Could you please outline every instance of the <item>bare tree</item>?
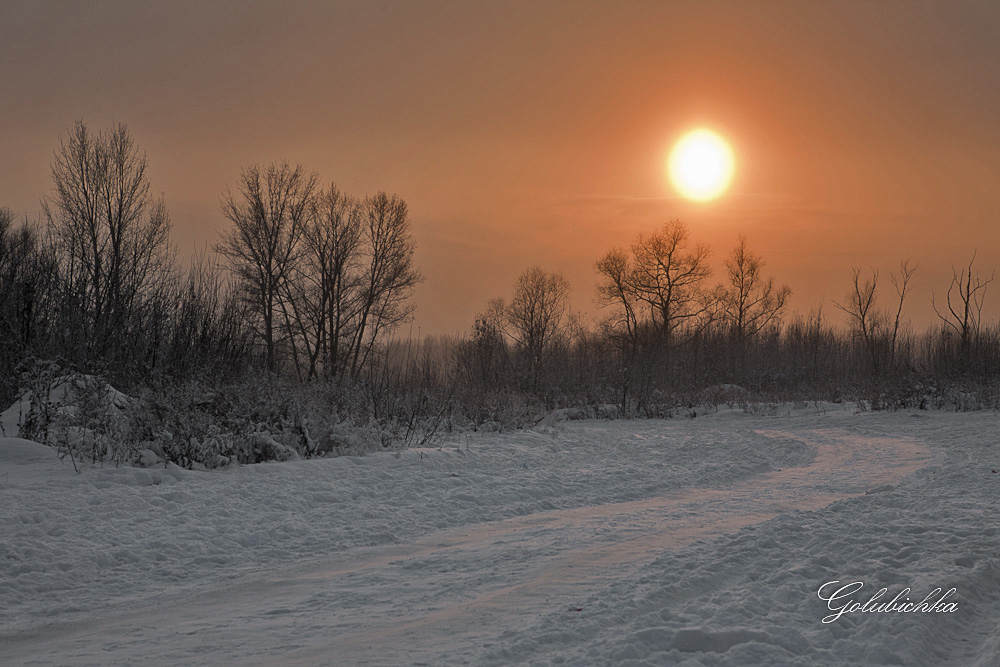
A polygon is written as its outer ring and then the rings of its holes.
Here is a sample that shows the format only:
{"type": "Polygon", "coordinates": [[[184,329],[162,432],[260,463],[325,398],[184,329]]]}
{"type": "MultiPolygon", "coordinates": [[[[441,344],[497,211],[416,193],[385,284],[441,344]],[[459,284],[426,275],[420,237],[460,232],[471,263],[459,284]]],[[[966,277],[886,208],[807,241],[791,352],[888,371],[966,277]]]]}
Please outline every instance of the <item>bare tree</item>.
{"type": "Polygon", "coordinates": [[[506,378],[503,372],[507,369],[509,358],[507,344],[505,337],[506,304],[502,298],[493,298],[488,301],[486,310],[476,316],[472,330],[472,336],[466,349],[465,362],[474,382],[497,389],[506,378]]]}
{"type": "Polygon", "coordinates": [[[621,307],[623,312],[620,320],[632,337],[637,336],[643,321],[648,321],[669,346],[681,326],[696,322],[710,311],[711,301],[703,285],[712,272],[708,264],[709,249],[701,243],[690,247],[690,233],[684,224],[676,220],[665,224],[661,230],[649,235],[641,235],[631,249],[631,259],[621,250],[612,250],[597,263],[597,269],[604,279],[599,288],[601,299],[607,305],[615,304],[621,307]],[[642,310],[648,315],[648,320],[641,316],[642,310]]]}
{"type": "Polygon", "coordinates": [[[10,209],[0,207],[0,360],[0,373],[9,372],[25,350],[34,344],[41,336],[40,326],[49,315],[52,281],[58,274],[49,248],[43,245],[37,226],[24,221],[20,227],[14,228],[14,214],[10,209]]]}
{"type": "MultiPolygon", "coordinates": [[[[0,207],[0,239],[6,240],[13,225],[14,217],[13,211],[7,207],[0,207]]],[[[4,253],[0,255],[0,263],[8,256],[4,253]]]]}
{"type": "Polygon", "coordinates": [[[346,369],[345,358],[349,358],[345,351],[352,341],[354,317],[358,309],[361,283],[362,214],[360,202],[331,185],[316,197],[314,213],[305,231],[304,240],[306,252],[303,279],[311,288],[305,290],[303,302],[309,326],[302,326],[302,335],[307,338],[307,328],[316,342],[311,346],[309,376],[316,376],[319,360],[328,377],[340,376],[346,369]]]}
{"type": "MultiPolygon", "coordinates": [[[[317,179],[316,174],[306,174],[301,164],[293,168],[284,163],[273,163],[264,169],[256,165],[243,169],[237,194],[227,189],[221,200],[222,214],[233,223],[233,227],[221,233],[214,249],[228,260],[230,268],[243,291],[249,306],[259,319],[260,335],[263,340],[267,370],[274,372],[277,368],[280,316],[284,314],[287,333],[291,333],[291,315],[283,298],[291,274],[302,254],[301,243],[312,208],[317,179]]],[[[300,363],[293,343],[291,349],[297,368],[300,363]]]]}
{"type": "Polygon", "coordinates": [[[316,174],[306,175],[301,166],[272,165],[265,172],[256,166],[244,170],[238,197],[229,192],[222,198],[223,212],[234,224],[215,249],[227,259],[259,321],[268,369],[277,370],[278,348],[286,350],[298,377],[309,378],[318,376],[321,365],[328,377],[350,376],[357,380],[377,342],[410,316],[413,305],[407,302],[413,288],[423,277],[413,265],[414,247],[406,203],[397,196],[380,192],[361,203],[332,186],[318,192],[316,174]]]}
{"type": "Polygon", "coordinates": [[[902,312],[905,299],[911,288],[911,282],[916,266],[910,267],[908,259],[900,263],[899,272],[890,274],[890,281],[894,286],[897,296],[897,305],[894,318],[890,319],[889,313],[878,308],[878,272],[872,268],[872,276],[862,283],[860,269],[856,268],[852,269],[853,290],[848,293],[844,303],[834,302],[835,306],[850,317],[852,328],[865,345],[874,372],[877,376],[884,370],[885,366],[894,364],[896,360],[902,312]]]}
{"type": "Polygon", "coordinates": [[[488,300],[485,311],[477,316],[476,320],[481,323],[482,327],[494,333],[498,332],[502,335],[506,329],[507,305],[503,298],[499,297],[488,300]]]}
{"type": "Polygon", "coordinates": [[[122,123],[94,136],[82,122],[78,122],[67,139],[61,139],[52,164],[53,193],[43,200],[43,207],[63,268],[65,283],[80,296],[86,316],[86,336],[95,346],[128,339],[130,331],[140,323],[148,297],[162,287],[173,260],[169,239],[170,222],[164,201],[151,197],[146,155],[140,152],[126,126],[122,123]]]}
{"type": "Polygon", "coordinates": [[[912,289],[911,280],[918,266],[909,266],[909,260],[904,260],[900,262],[898,273],[894,272],[890,273],[890,280],[897,294],[897,307],[893,322],[889,343],[889,358],[890,364],[895,364],[898,348],[898,337],[901,327],[901,316],[906,296],[912,289]]]}
{"type": "Polygon", "coordinates": [[[776,288],[773,277],[763,278],[762,271],[765,264],[762,258],[748,249],[746,238],[741,235],[737,245],[725,261],[725,266],[729,284],[723,288],[721,303],[724,321],[735,338],[742,344],[779,319],[792,290],[786,285],[776,288]]]}
{"type": "Polygon", "coordinates": [[[628,254],[624,249],[617,248],[611,250],[596,263],[596,270],[605,279],[598,284],[598,301],[601,306],[617,305],[621,308],[607,321],[607,328],[614,335],[623,330],[625,340],[633,344],[637,341],[639,328],[638,297],[632,288],[633,268],[628,254]]]}
{"type": "Polygon", "coordinates": [[[362,238],[367,248],[360,288],[352,348],[351,373],[356,378],[379,337],[390,331],[409,318],[414,307],[408,301],[414,287],[423,280],[423,276],[413,264],[414,243],[410,229],[408,207],[400,197],[380,192],[364,201],[362,208],[362,238]]]}
{"type": "Polygon", "coordinates": [[[561,332],[567,312],[570,289],[569,284],[561,274],[545,272],[535,265],[520,275],[514,286],[514,290],[510,303],[506,306],[504,319],[509,334],[527,355],[529,367],[529,381],[533,389],[537,387],[546,353],[561,332]]]}
{"type": "Polygon", "coordinates": [[[863,341],[874,369],[878,371],[877,334],[883,322],[877,307],[877,294],[878,272],[872,269],[872,277],[861,284],[861,270],[855,266],[852,270],[852,291],[848,293],[844,304],[835,301],[834,305],[847,314],[851,319],[851,326],[853,330],[863,341]]]}
{"type": "Polygon", "coordinates": [[[187,271],[172,300],[175,304],[163,353],[172,371],[181,374],[206,365],[232,367],[233,363],[249,359],[256,340],[254,331],[248,324],[244,305],[245,301],[234,287],[232,279],[219,264],[219,257],[202,251],[192,257],[187,271]]]}
{"type": "Polygon", "coordinates": [[[978,272],[972,272],[976,255],[975,251],[966,269],[957,272],[953,266],[953,276],[946,294],[946,302],[947,312],[942,313],[938,308],[932,292],[932,306],[946,328],[955,332],[959,338],[962,357],[967,358],[972,342],[978,337],[980,329],[982,310],[988,285],[994,280],[995,272],[990,274],[989,278],[983,279],[978,272]]]}

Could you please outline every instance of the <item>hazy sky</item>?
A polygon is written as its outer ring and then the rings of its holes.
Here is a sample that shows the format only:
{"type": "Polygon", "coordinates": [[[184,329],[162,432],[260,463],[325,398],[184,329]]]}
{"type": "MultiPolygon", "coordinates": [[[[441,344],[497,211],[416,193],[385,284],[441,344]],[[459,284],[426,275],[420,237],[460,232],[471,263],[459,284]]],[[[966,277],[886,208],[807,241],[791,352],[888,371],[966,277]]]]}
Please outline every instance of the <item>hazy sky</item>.
{"type": "MultiPolygon", "coordinates": [[[[679,217],[713,250],[717,267],[742,232],[776,277],[794,288],[792,309],[805,313],[844,296],[852,265],[889,270],[905,257],[921,262],[909,313],[920,325],[931,321],[930,294],[946,290],[953,263],[967,262],[975,249],[987,274],[1000,261],[1000,2],[509,2],[3,2],[0,6],[0,203],[34,219],[49,188],[52,151],[78,118],[96,130],[122,120],[148,154],[153,190],[164,193],[182,254],[214,241],[224,223],[218,197],[247,164],[287,159],[360,196],[383,189],[408,201],[424,282],[417,291],[417,323],[423,333],[465,332],[489,297],[506,295],[518,273],[533,264],[564,273],[573,286],[575,308],[596,317],[594,262],[613,246],[629,246],[637,234],[679,217]],[[737,175],[729,194],[711,203],[689,203],[672,193],[663,171],[668,148],[685,130],[705,125],[728,137],[736,153],[737,175]]],[[[990,320],[1000,315],[1000,293],[986,306],[990,320]]]]}

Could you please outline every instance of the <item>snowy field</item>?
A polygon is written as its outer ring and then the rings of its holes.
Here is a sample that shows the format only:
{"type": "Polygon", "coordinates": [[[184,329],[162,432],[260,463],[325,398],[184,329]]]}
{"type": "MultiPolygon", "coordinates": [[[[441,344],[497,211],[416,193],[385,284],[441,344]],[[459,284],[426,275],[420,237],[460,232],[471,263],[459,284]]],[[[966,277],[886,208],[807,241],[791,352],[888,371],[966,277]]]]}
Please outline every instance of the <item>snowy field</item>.
{"type": "Polygon", "coordinates": [[[0,665],[461,665],[1000,665],[1000,454],[996,413],[854,413],[852,405],[780,407],[776,416],[759,417],[728,410],[663,421],[586,421],[553,423],[531,432],[454,437],[441,447],[356,457],[273,463],[202,472],[168,468],[88,468],[77,474],[48,447],[12,438],[0,440],[0,665]],[[850,612],[824,623],[846,601],[823,601],[816,592],[828,581],[864,582],[853,598],[862,603],[886,587],[885,603],[908,587],[910,601],[953,588],[954,612],[850,612]]]}

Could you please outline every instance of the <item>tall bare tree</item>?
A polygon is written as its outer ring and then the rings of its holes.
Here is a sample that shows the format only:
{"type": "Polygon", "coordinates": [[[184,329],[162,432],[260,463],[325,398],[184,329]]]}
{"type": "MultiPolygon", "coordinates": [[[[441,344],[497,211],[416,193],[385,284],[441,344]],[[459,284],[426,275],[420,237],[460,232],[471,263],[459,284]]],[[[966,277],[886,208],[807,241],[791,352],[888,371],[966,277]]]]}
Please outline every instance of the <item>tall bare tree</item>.
{"type": "Polygon", "coordinates": [[[232,278],[220,264],[218,255],[209,255],[203,250],[191,258],[185,277],[180,282],[175,296],[169,331],[163,354],[172,371],[182,374],[204,366],[232,367],[233,362],[248,361],[257,342],[255,331],[247,322],[244,296],[234,287],[232,278]]]}
{"type": "Polygon", "coordinates": [[[892,321],[892,327],[889,339],[889,355],[890,363],[896,363],[899,341],[898,339],[902,323],[902,313],[906,297],[912,289],[912,278],[917,268],[916,264],[911,266],[908,259],[900,262],[898,272],[890,272],[890,281],[893,286],[897,296],[896,307],[896,312],[892,321]]]}
{"type": "Polygon", "coordinates": [[[762,271],[765,264],[761,257],[748,249],[746,238],[740,235],[738,243],[724,263],[729,283],[723,289],[721,302],[724,322],[738,341],[743,344],[773,323],[779,318],[792,291],[787,285],[775,286],[773,277],[764,278],[762,271]]]}
{"type": "Polygon", "coordinates": [[[598,285],[598,301],[603,306],[618,305],[619,309],[608,319],[607,326],[612,335],[621,336],[632,345],[637,341],[640,322],[638,296],[632,288],[633,268],[629,255],[625,250],[617,248],[611,250],[596,263],[596,271],[605,278],[598,285]]]}
{"type": "Polygon", "coordinates": [[[890,273],[890,280],[896,292],[896,311],[894,316],[878,307],[878,271],[872,269],[871,277],[862,281],[860,268],[852,268],[852,290],[848,293],[844,303],[834,302],[835,306],[849,316],[852,329],[865,345],[874,372],[877,376],[896,361],[898,348],[898,338],[902,324],[902,313],[906,297],[912,288],[912,278],[916,270],[916,266],[910,266],[908,259],[900,262],[899,271],[890,273]]]}
{"type": "Polygon", "coordinates": [[[682,326],[696,322],[710,310],[711,301],[703,285],[712,273],[708,264],[709,250],[704,244],[690,245],[690,232],[682,222],[675,220],[665,224],[660,231],[647,235],[641,235],[631,248],[631,258],[622,250],[612,250],[599,261],[596,268],[603,278],[599,288],[600,296],[606,305],[618,305],[622,310],[621,322],[633,336],[637,336],[643,322],[648,322],[668,346],[682,326]]]}
{"type": "Polygon", "coordinates": [[[52,164],[53,191],[43,202],[43,209],[58,251],[66,282],[81,298],[87,337],[95,346],[128,339],[128,332],[139,323],[148,297],[162,288],[173,260],[169,239],[170,221],[163,198],[154,199],[150,193],[146,154],[140,152],[126,126],[121,123],[95,135],[80,121],[67,138],[61,139],[52,164]]]}
{"type": "Polygon", "coordinates": [[[946,313],[939,310],[932,293],[932,305],[936,314],[946,328],[954,332],[958,337],[962,356],[966,359],[972,343],[980,333],[982,310],[988,285],[994,280],[995,272],[985,279],[977,272],[973,271],[976,254],[974,252],[967,268],[957,271],[953,266],[953,276],[946,294],[946,313]]]}
{"type": "Polygon", "coordinates": [[[508,333],[525,352],[529,363],[529,380],[532,387],[537,388],[546,354],[562,330],[565,323],[569,301],[570,287],[568,282],[561,274],[544,272],[540,267],[534,266],[522,273],[516,281],[510,303],[506,305],[504,318],[508,333]]]}
{"type": "Polygon", "coordinates": [[[50,247],[44,244],[37,225],[29,224],[26,219],[18,228],[14,226],[14,213],[9,209],[0,207],[0,373],[9,372],[25,351],[42,341],[46,325],[54,314],[52,300],[55,292],[54,285],[58,272],[50,247]]]}
{"type": "Polygon", "coordinates": [[[305,262],[303,281],[310,287],[304,290],[304,308],[310,324],[302,327],[303,336],[310,330],[315,342],[311,347],[309,376],[317,376],[319,363],[328,377],[341,376],[346,369],[345,358],[349,358],[349,347],[352,341],[354,316],[358,308],[361,282],[362,214],[361,203],[332,184],[316,196],[314,212],[304,234],[305,262]]]}
{"type": "Polygon", "coordinates": [[[408,319],[414,307],[408,301],[414,287],[423,280],[423,274],[412,264],[415,245],[411,234],[408,207],[400,197],[380,191],[376,195],[366,198],[362,207],[362,234],[366,253],[361,281],[353,342],[351,372],[356,378],[379,337],[408,319]]]}
{"type": "Polygon", "coordinates": [[[508,365],[509,359],[507,343],[505,337],[506,304],[502,298],[493,298],[488,301],[485,311],[477,314],[472,329],[472,335],[466,350],[465,360],[467,369],[472,373],[472,380],[482,386],[498,388],[504,379],[504,372],[508,365]]]}
{"type": "MultiPolygon", "coordinates": [[[[272,372],[277,369],[277,350],[281,338],[279,318],[284,314],[287,333],[291,333],[291,316],[282,297],[288,281],[302,254],[302,240],[312,208],[318,176],[306,173],[300,164],[293,168],[286,162],[271,164],[265,168],[255,165],[242,170],[240,184],[235,194],[228,188],[221,200],[221,211],[234,225],[220,234],[220,240],[215,246],[216,251],[228,260],[230,268],[242,289],[249,306],[258,318],[267,367],[272,372]]],[[[298,366],[297,349],[292,345],[291,350],[298,366]]]]}

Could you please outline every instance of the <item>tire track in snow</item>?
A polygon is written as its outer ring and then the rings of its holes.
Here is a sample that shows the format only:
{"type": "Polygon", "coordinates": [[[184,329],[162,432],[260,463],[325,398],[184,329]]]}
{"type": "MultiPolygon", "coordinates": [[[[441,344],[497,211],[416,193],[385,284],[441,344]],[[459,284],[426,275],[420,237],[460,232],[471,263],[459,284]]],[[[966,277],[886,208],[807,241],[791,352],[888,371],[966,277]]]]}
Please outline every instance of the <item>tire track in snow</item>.
{"type": "Polygon", "coordinates": [[[441,664],[469,662],[502,639],[502,632],[527,628],[539,617],[555,612],[571,613],[613,580],[630,574],[668,550],[733,531],[792,510],[812,510],[899,480],[930,462],[929,452],[921,443],[901,438],[870,438],[836,430],[756,431],[767,438],[800,440],[817,448],[809,466],[778,470],[719,489],[699,488],[643,500],[550,511],[439,532],[407,544],[346,550],[320,567],[292,568],[264,581],[250,581],[126,614],[48,628],[15,641],[0,651],[14,658],[30,656],[45,665],[45,656],[72,656],[75,664],[121,664],[135,662],[265,664],[441,664]]]}

